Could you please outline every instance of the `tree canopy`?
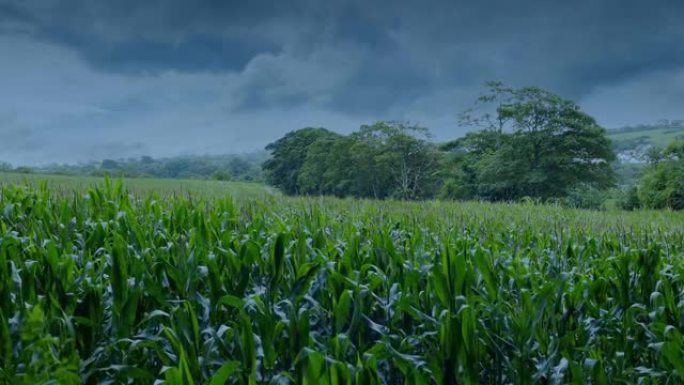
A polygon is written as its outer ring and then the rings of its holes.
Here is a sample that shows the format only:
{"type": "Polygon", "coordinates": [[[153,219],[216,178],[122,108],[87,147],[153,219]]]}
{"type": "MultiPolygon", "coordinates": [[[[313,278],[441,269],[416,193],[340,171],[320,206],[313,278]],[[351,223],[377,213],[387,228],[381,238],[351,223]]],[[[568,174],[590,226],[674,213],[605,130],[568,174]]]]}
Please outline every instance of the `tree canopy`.
{"type": "Polygon", "coordinates": [[[372,125],[364,125],[358,131],[346,136],[333,134],[328,131],[313,131],[309,128],[292,132],[267,147],[274,155],[264,166],[270,181],[288,194],[303,194],[408,199],[419,199],[435,196],[439,155],[434,144],[427,141],[429,134],[427,128],[396,122],[378,122],[372,125]]]}
{"type": "Polygon", "coordinates": [[[290,132],[280,139],[266,146],[266,150],[271,151],[271,158],[264,163],[263,167],[267,182],[288,194],[297,194],[301,192],[299,180],[299,175],[307,156],[307,152],[310,146],[318,140],[329,139],[340,136],[324,128],[317,128],[309,127],[295,131],[290,132]]]}
{"type": "Polygon", "coordinates": [[[439,145],[431,142],[428,129],[407,123],[384,121],[362,126],[350,135],[340,135],[322,128],[306,128],[291,132],[266,147],[273,156],[264,165],[267,181],[289,194],[327,195],[402,199],[406,200],[432,198],[438,196],[457,199],[516,200],[526,197],[548,200],[570,197],[577,202],[589,201],[593,205],[600,201],[600,191],[613,186],[615,181],[612,163],[616,158],[604,129],[573,102],[537,87],[508,88],[496,81],[489,84],[489,92],[478,99],[477,104],[484,112],[467,111],[462,117],[462,124],[478,129],[456,140],[439,145]],[[580,199],[584,190],[593,193],[592,200],[580,199]]]}
{"type": "Polygon", "coordinates": [[[518,89],[505,88],[499,83],[490,83],[490,93],[479,98],[479,103],[494,109],[494,113],[488,112],[476,116],[470,111],[463,115],[463,124],[482,127],[480,131],[470,133],[462,138],[447,144],[444,148],[454,153],[455,167],[452,193],[459,197],[471,198],[478,197],[494,200],[513,200],[525,197],[546,199],[566,196],[573,189],[581,185],[588,185],[597,189],[613,186],[614,178],[611,162],[616,159],[603,128],[599,126],[593,118],[580,110],[577,104],[534,86],[518,89]]]}
{"type": "Polygon", "coordinates": [[[637,189],[638,199],[639,203],[644,207],[657,209],[664,208],[669,208],[679,210],[684,209],[684,139],[671,143],[668,147],[663,150],[656,150],[651,153],[651,163],[645,171],[640,181],[637,189]]]}

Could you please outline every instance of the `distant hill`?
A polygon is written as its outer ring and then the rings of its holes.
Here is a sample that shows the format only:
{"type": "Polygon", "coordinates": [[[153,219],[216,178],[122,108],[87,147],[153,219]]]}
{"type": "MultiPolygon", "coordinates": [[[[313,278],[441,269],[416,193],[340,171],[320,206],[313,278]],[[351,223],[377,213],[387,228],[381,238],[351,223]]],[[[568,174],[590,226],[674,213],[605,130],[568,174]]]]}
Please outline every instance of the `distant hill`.
{"type": "Polygon", "coordinates": [[[612,141],[614,149],[622,162],[629,163],[639,163],[643,162],[643,156],[649,147],[665,147],[677,138],[684,138],[684,120],[674,120],[670,121],[661,121],[655,124],[647,125],[630,126],[614,129],[607,130],[608,136],[612,141]]]}

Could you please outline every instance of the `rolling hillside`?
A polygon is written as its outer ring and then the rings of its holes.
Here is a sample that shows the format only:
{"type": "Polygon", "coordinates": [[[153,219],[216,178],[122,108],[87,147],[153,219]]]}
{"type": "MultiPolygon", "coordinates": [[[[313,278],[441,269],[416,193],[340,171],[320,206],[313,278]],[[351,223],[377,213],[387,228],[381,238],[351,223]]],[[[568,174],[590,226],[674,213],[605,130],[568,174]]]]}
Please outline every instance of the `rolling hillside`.
{"type": "Polygon", "coordinates": [[[661,147],[665,147],[674,140],[678,138],[684,138],[684,121],[665,121],[652,125],[644,125],[608,130],[608,136],[613,141],[613,145],[621,161],[628,163],[638,163],[643,161],[642,158],[646,150],[652,146],[661,147]]]}

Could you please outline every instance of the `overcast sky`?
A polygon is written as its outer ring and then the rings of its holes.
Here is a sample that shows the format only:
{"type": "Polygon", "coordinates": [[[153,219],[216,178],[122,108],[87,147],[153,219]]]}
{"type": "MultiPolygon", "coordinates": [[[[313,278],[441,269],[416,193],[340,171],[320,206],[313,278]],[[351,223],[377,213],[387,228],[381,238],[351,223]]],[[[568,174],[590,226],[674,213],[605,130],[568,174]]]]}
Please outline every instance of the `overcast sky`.
{"type": "Polygon", "coordinates": [[[684,1],[580,0],[379,1],[129,0],[104,1],[0,0],[0,159],[17,164],[82,161],[143,155],[162,156],[197,153],[235,153],[259,150],[288,131],[307,126],[323,126],[341,132],[352,132],[361,124],[383,119],[411,121],[429,127],[438,140],[456,137],[464,132],[457,124],[457,114],[472,104],[486,80],[500,80],[512,86],[537,85],[576,101],[606,127],[684,118],[684,1]]]}

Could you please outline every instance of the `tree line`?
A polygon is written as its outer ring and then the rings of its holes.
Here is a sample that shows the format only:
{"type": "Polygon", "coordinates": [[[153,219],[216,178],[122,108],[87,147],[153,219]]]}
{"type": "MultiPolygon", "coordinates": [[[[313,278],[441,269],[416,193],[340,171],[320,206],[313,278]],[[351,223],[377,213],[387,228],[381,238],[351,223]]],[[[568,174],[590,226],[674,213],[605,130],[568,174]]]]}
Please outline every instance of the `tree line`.
{"type": "MultiPolygon", "coordinates": [[[[382,121],[362,126],[350,135],[342,135],[323,128],[305,128],[291,132],[266,147],[272,157],[263,164],[265,181],[291,195],[332,195],[342,197],[415,200],[436,198],[502,201],[515,201],[526,198],[542,201],[558,201],[581,207],[600,206],[607,195],[606,191],[615,191],[616,177],[614,169],[616,157],[605,129],[598,125],[595,119],[582,111],[576,103],[537,87],[509,88],[498,82],[490,82],[487,93],[478,98],[476,107],[462,114],[460,123],[474,130],[462,137],[446,143],[434,143],[427,128],[402,122],[382,121]]],[[[641,193],[627,191],[619,197],[623,207],[629,208],[628,200],[640,200],[634,207],[677,207],[677,197],[665,203],[655,203],[650,197],[659,195],[649,192],[667,186],[672,195],[683,194],[684,184],[673,179],[681,171],[682,155],[675,149],[664,154],[662,159],[649,166],[640,182],[641,193]]]]}
{"type": "Polygon", "coordinates": [[[191,179],[209,179],[227,181],[252,181],[259,182],[263,181],[261,165],[267,158],[266,154],[260,152],[251,154],[229,155],[210,155],[180,156],[161,158],[153,158],[149,156],[145,156],[122,159],[105,159],[101,161],[78,164],[55,164],[36,167],[13,167],[9,163],[0,162],[0,172],[31,173],[41,173],[63,175],[92,176],[141,177],[191,179]]]}

